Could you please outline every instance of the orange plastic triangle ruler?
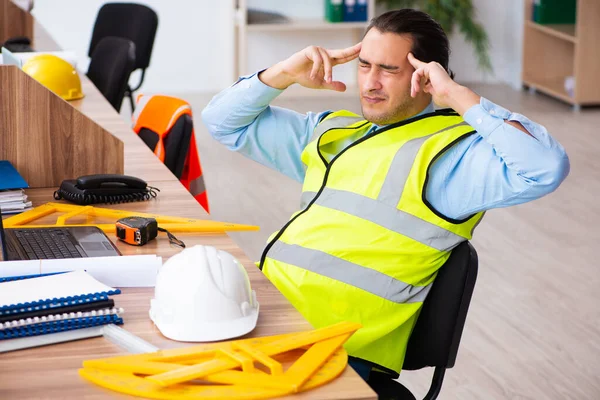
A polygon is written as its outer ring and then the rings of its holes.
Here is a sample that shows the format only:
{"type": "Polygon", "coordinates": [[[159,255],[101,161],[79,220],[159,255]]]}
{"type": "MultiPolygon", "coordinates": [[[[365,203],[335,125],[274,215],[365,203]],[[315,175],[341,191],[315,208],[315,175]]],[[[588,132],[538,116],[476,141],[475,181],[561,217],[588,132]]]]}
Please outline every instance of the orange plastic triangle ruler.
{"type": "Polygon", "coordinates": [[[171,232],[215,232],[260,230],[258,226],[246,225],[215,221],[161,215],[88,206],[82,206],[59,203],[48,203],[3,220],[4,227],[9,228],[19,227],[24,228],[61,227],[88,226],[95,226],[101,229],[106,233],[116,233],[116,220],[134,216],[152,218],[157,220],[159,227],[166,229],[171,232]],[[62,213],[56,219],[56,224],[30,224],[34,222],[58,213],[62,213]],[[86,223],[68,223],[67,221],[76,217],[86,217],[86,223]],[[93,223],[94,218],[102,218],[114,221],[111,223],[93,223]]]}
{"type": "Polygon", "coordinates": [[[100,386],[122,393],[154,399],[266,399],[304,391],[323,385],[339,376],[347,366],[347,354],[342,346],[361,325],[355,323],[343,322],[325,328],[304,332],[266,337],[222,342],[177,349],[161,350],[156,352],[85,361],[79,372],[82,377],[100,386]]]}

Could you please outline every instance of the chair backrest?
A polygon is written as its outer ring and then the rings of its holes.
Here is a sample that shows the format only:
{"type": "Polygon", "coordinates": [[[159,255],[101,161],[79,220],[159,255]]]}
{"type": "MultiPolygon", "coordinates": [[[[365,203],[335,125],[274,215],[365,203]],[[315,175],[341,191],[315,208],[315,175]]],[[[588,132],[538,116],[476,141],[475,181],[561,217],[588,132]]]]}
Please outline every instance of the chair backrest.
{"type": "MultiPolygon", "coordinates": [[[[165,153],[164,163],[179,180],[182,176],[183,170],[188,151],[193,129],[193,120],[188,114],[184,114],[179,117],[165,137],[164,141],[165,153]]],[[[160,137],[154,132],[147,128],[141,128],[139,134],[140,138],[154,151],[160,137]]]]}
{"type": "Polygon", "coordinates": [[[122,102],[128,83],[130,75],[134,69],[135,59],[135,46],[131,40],[118,37],[104,37],[95,48],[92,54],[87,76],[116,110],[120,110],[122,102]]]}
{"type": "Polygon", "coordinates": [[[149,65],[155,37],[158,25],[158,17],[155,11],[144,5],[133,3],[107,3],[102,6],[99,11],[94,26],[88,54],[91,57],[98,43],[105,37],[110,36],[125,38],[131,40],[135,44],[136,50],[135,65],[134,69],[146,69],[149,65]]]}
{"type": "Polygon", "coordinates": [[[403,369],[408,370],[414,370],[426,367],[439,367],[452,368],[455,362],[470,302],[475,285],[478,268],[478,260],[476,250],[467,242],[463,242],[453,250],[450,257],[440,269],[424,304],[408,343],[403,369]]]}

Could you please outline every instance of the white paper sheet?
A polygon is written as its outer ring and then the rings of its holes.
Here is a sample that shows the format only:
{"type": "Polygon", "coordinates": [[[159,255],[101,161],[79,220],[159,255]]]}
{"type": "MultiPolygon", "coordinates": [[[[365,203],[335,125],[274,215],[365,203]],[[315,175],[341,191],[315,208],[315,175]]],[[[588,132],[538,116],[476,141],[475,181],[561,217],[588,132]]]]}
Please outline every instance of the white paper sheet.
{"type": "Polygon", "coordinates": [[[162,265],[162,258],[155,255],[134,255],[130,256],[98,257],[43,260],[19,261],[6,261],[0,263],[0,277],[4,277],[57,272],[85,270],[96,279],[106,285],[113,287],[154,287],[156,283],[156,278],[158,271],[162,265]]]}
{"type": "Polygon", "coordinates": [[[23,261],[6,261],[0,262],[0,277],[8,277],[29,275],[40,274],[41,266],[40,260],[25,260],[23,261]]]}
{"type": "Polygon", "coordinates": [[[72,296],[77,296],[98,293],[106,293],[114,289],[96,280],[89,274],[84,271],[76,271],[68,273],[46,276],[38,278],[13,281],[0,283],[0,307],[14,305],[28,302],[41,301],[56,298],[60,299],[72,296]]]}

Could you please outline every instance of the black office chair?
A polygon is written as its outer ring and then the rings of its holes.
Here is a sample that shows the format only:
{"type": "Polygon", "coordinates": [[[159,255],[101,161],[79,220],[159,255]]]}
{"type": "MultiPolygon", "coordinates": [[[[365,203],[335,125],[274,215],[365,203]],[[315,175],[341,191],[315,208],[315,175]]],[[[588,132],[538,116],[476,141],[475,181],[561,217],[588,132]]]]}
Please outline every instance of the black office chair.
{"type": "Polygon", "coordinates": [[[98,43],[105,37],[109,36],[120,37],[131,40],[135,44],[136,52],[134,70],[141,69],[141,76],[139,84],[133,88],[128,85],[125,94],[129,98],[132,112],[135,106],[133,97],[133,93],[140,88],[143,82],[146,70],[149,65],[155,37],[158,25],[158,17],[155,11],[144,5],[133,3],[107,3],[102,6],[99,11],[94,26],[88,55],[91,57],[98,43]]]}
{"type": "MultiPolygon", "coordinates": [[[[193,122],[191,117],[187,114],[183,114],[177,120],[164,140],[165,154],[164,163],[175,176],[179,179],[182,177],[184,165],[188,154],[191,137],[193,129],[193,122]]],[[[159,136],[150,129],[144,127],[140,129],[139,134],[140,138],[146,143],[148,147],[154,151],[159,140],[159,136]]]]}
{"type": "MultiPolygon", "coordinates": [[[[454,366],[470,302],[475,285],[478,268],[478,262],[477,253],[470,243],[464,242],[453,250],[451,256],[441,268],[425,301],[409,341],[403,367],[404,370],[415,370],[427,367],[435,367],[430,389],[423,400],[432,400],[437,398],[440,392],[446,369],[454,366]]],[[[414,395],[402,384],[394,380],[392,375],[382,372],[372,372],[368,382],[372,389],[379,395],[379,399],[394,400],[416,399],[414,395]]]]}
{"type": "Polygon", "coordinates": [[[131,73],[134,69],[135,61],[135,46],[131,40],[118,37],[105,37],[98,43],[93,52],[87,74],[88,77],[100,91],[113,107],[119,112],[124,95],[128,87],[128,81],[131,73]]]}

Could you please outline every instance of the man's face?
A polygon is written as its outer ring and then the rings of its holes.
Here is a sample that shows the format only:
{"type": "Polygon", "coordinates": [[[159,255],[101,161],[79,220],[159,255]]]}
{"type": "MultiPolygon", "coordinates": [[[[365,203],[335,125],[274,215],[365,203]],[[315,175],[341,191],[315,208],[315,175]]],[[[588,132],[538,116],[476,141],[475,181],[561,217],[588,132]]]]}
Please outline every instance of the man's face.
{"type": "Polygon", "coordinates": [[[411,79],[414,69],[406,58],[412,47],[412,37],[408,35],[400,35],[393,33],[382,33],[372,27],[363,39],[362,46],[359,56],[358,81],[363,116],[369,121],[379,125],[385,125],[403,120],[416,114],[423,110],[430,101],[424,93],[419,93],[416,98],[411,98],[411,79]]]}

